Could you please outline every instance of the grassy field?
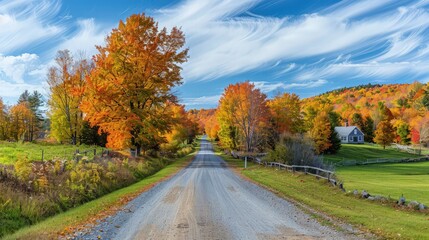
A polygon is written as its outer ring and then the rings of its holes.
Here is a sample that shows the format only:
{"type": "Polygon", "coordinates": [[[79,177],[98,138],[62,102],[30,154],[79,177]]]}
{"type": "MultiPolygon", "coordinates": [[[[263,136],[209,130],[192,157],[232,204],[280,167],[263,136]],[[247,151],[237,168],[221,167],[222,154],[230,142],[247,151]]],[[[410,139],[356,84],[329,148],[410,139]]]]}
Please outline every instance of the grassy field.
{"type": "Polygon", "coordinates": [[[416,212],[401,211],[397,210],[391,206],[384,206],[378,203],[371,202],[367,200],[359,199],[344,193],[337,188],[332,187],[323,180],[317,180],[311,176],[300,174],[294,174],[284,171],[271,168],[267,168],[256,165],[252,165],[246,170],[242,168],[243,164],[241,160],[237,160],[227,156],[222,155],[227,162],[238,171],[245,176],[272,190],[281,196],[303,204],[337,219],[350,223],[364,231],[370,232],[383,238],[394,239],[429,239],[429,219],[427,214],[416,212]]]}
{"type": "Polygon", "coordinates": [[[429,162],[420,162],[418,163],[406,163],[380,164],[360,166],[342,167],[337,168],[337,175],[345,182],[344,187],[349,190],[357,189],[361,191],[364,189],[375,195],[391,196],[393,198],[398,199],[403,193],[407,200],[415,200],[423,203],[429,206],[429,162]]]}
{"type": "Polygon", "coordinates": [[[338,162],[344,160],[352,160],[363,161],[369,159],[376,159],[380,158],[389,159],[412,158],[420,157],[417,155],[403,152],[390,148],[383,149],[383,148],[377,145],[363,144],[342,144],[342,146],[338,153],[331,155],[324,155],[324,160],[331,162],[338,162]]]}
{"type": "MultiPolygon", "coordinates": [[[[70,145],[48,145],[33,143],[28,143],[0,142],[0,163],[5,164],[12,164],[20,157],[25,157],[32,161],[38,161],[42,160],[42,149],[44,152],[44,160],[51,160],[55,158],[67,159],[68,160],[72,159],[77,148],[81,152],[88,150],[92,150],[96,148],[98,153],[101,153],[102,148],[101,147],[82,145],[78,146],[70,145]]],[[[93,152],[88,152],[89,156],[93,156],[93,152]]]]}
{"type": "Polygon", "coordinates": [[[57,215],[30,227],[20,230],[14,234],[5,237],[4,239],[29,239],[33,240],[40,239],[58,239],[59,236],[63,236],[83,227],[87,224],[91,223],[95,223],[96,220],[112,214],[124,204],[131,200],[157,183],[176,173],[188,164],[195,155],[199,148],[198,146],[195,152],[190,154],[175,161],[155,174],[142,180],[134,184],[111,193],[78,207],[57,215]]]}

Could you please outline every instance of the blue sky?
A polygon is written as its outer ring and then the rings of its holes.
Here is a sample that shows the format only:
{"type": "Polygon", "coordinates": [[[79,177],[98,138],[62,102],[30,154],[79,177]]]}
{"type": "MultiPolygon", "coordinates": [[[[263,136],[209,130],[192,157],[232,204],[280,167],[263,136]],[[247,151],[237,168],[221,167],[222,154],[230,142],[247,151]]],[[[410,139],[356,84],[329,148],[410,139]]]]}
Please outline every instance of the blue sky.
{"type": "Polygon", "coordinates": [[[103,45],[105,36],[123,19],[134,13],[144,12],[166,27],[180,26],[186,35],[190,58],[183,66],[183,84],[174,91],[188,108],[205,108],[216,107],[218,99],[228,84],[248,80],[252,82],[270,97],[280,92],[293,92],[303,97],[313,96],[332,89],[369,83],[407,83],[415,81],[429,82],[429,0],[371,0],[353,1],[319,0],[306,1],[298,0],[188,0],[182,1],[152,0],[62,0],[18,0],[0,1],[0,95],[6,103],[13,104],[24,90],[37,90],[47,95],[46,74],[58,50],[68,49],[75,53],[82,50],[89,57],[96,53],[95,45],[103,45]]]}

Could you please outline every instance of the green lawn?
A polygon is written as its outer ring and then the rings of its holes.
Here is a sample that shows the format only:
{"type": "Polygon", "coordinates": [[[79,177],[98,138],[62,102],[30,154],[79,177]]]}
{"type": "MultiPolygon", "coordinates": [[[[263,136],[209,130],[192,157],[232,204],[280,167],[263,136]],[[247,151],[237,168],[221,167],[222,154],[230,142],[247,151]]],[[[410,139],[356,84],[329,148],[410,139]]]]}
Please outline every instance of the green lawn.
{"type": "MultiPolygon", "coordinates": [[[[401,211],[396,209],[391,206],[356,198],[355,196],[348,195],[326,183],[326,180],[317,180],[312,176],[301,174],[293,174],[286,171],[256,165],[252,165],[247,169],[242,168],[243,164],[241,160],[237,160],[219,153],[229,164],[229,165],[245,176],[272,190],[281,196],[303,204],[337,219],[350,223],[364,231],[368,231],[382,238],[393,239],[429,239],[429,219],[427,214],[417,212],[401,211]]],[[[325,219],[321,222],[327,223],[325,219]]]]}
{"type": "Polygon", "coordinates": [[[403,163],[381,164],[359,166],[341,167],[337,168],[336,172],[340,179],[344,181],[344,187],[348,190],[356,189],[361,190],[365,189],[371,194],[387,196],[398,199],[403,193],[407,200],[415,200],[423,203],[429,206],[429,162],[420,162],[418,163],[403,163]]]}
{"type": "Polygon", "coordinates": [[[349,160],[364,161],[368,159],[377,159],[381,158],[388,159],[414,158],[419,157],[420,156],[404,152],[403,152],[390,148],[383,149],[383,148],[377,145],[367,144],[342,144],[342,146],[338,153],[331,155],[328,154],[324,155],[324,160],[331,162],[339,162],[343,160],[349,160]]]}
{"type": "MultiPolygon", "coordinates": [[[[78,146],[70,145],[51,145],[32,143],[28,143],[0,142],[0,163],[7,164],[12,164],[20,157],[26,157],[32,161],[38,161],[42,160],[42,149],[44,152],[44,160],[51,160],[55,158],[67,159],[68,160],[72,159],[77,148],[81,152],[87,150],[93,150],[95,147],[97,150],[97,154],[101,152],[102,148],[101,147],[82,145],[78,146]]],[[[88,156],[92,157],[93,153],[92,151],[88,153],[88,156]]]]}
{"type": "Polygon", "coordinates": [[[29,239],[33,240],[38,239],[58,239],[58,237],[71,232],[84,226],[88,223],[94,223],[96,219],[102,218],[107,215],[112,214],[125,203],[152,186],[168,177],[173,175],[186,166],[199,150],[199,145],[194,152],[186,156],[176,160],[171,164],[167,166],[155,174],[146,178],[139,182],[106,195],[100,198],[84,204],[68,211],[47,219],[30,227],[24,228],[16,232],[15,234],[7,236],[3,239],[29,239]]]}

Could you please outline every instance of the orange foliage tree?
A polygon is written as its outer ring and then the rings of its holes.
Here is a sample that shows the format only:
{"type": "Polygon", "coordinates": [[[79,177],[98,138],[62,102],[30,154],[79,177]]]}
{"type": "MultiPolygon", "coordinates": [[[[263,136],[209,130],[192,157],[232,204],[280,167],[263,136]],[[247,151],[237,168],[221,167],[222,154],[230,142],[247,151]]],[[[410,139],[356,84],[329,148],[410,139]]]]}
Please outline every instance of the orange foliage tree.
{"type": "Polygon", "coordinates": [[[383,146],[383,148],[384,150],[386,146],[390,145],[393,141],[395,136],[394,131],[392,124],[387,120],[383,120],[385,121],[381,121],[377,126],[377,130],[375,132],[375,136],[374,141],[378,144],[383,146]]]}
{"type": "Polygon", "coordinates": [[[118,28],[112,30],[111,34],[106,38],[106,46],[97,46],[99,53],[93,57],[95,67],[88,78],[85,92],[86,96],[80,107],[85,112],[87,120],[93,125],[98,125],[100,130],[108,133],[108,146],[113,148],[120,149],[127,147],[135,148],[139,154],[142,144],[159,140],[159,136],[170,130],[171,118],[166,110],[168,102],[176,102],[175,96],[171,93],[171,88],[181,83],[180,65],[187,60],[187,49],[183,49],[185,42],[183,33],[175,27],[169,32],[164,28],[159,31],[157,23],[153,19],[142,14],[131,15],[125,22],[120,21],[118,28]]]}
{"type": "Polygon", "coordinates": [[[220,129],[220,128],[216,115],[210,115],[206,120],[204,127],[204,131],[208,136],[209,138],[214,139],[218,139],[218,133],[220,129]]]}
{"type": "Polygon", "coordinates": [[[196,118],[192,114],[188,114],[185,109],[183,105],[175,104],[170,104],[169,107],[170,115],[172,118],[172,126],[171,131],[165,134],[166,139],[168,143],[180,144],[183,143],[191,143],[197,133],[198,129],[198,122],[196,118]]]}
{"type": "Polygon", "coordinates": [[[35,117],[29,106],[28,102],[23,102],[18,104],[11,107],[10,112],[10,133],[11,137],[17,141],[19,140],[23,141],[28,139],[29,130],[31,125],[35,118],[35,117]]]}
{"type": "Polygon", "coordinates": [[[217,114],[220,127],[231,127],[231,125],[237,129],[243,140],[245,150],[248,152],[252,151],[261,139],[262,128],[266,127],[269,115],[269,111],[267,105],[266,95],[264,94],[252,84],[247,81],[246,82],[229,85],[225,90],[219,102],[217,114]]]}
{"type": "Polygon", "coordinates": [[[301,113],[300,100],[296,94],[291,94],[286,93],[277,96],[268,102],[268,106],[270,111],[273,124],[276,131],[280,134],[287,132],[292,133],[297,133],[302,131],[303,127],[303,121],[301,113]]]}

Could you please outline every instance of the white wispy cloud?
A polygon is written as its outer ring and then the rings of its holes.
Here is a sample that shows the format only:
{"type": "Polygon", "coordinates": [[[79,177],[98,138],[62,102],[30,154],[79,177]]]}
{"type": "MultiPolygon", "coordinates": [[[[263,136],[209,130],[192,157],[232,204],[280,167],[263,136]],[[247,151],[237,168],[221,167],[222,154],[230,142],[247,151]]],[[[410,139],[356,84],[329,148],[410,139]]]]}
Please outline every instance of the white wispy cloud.
{"type": "Polygon", "coordinates": [[[64,32],[65,28],[62,24],[58,24],[54,17],[59,11],[61,6],[59,1],[53,1],[43,0],[39,1],[29,0],[6,1],[0,1],[0,54],[7,54],[11,52],[30,45],[40,43],[64,32]]]}
{"type": "Polygon", "coordinates": [[[422,76],[428,75],[427,70],[429,66],[427,62],[377,62],[357,63],[343,62],[345,63],[331,64],[325,67],[319,67],[301,72],[297,78],[302,81],[306,81],[317,78],[327,78],[327,79],[340,77],[344,80],[357,79],[370,79],[376,81],[384,80],[385,81],[394,77],[400,77],[404,75],[413,76],[422,76]]]}
{"type": "Polygon", "coordinates": [[[18,56],[4,56],[0,55],[0,77],[3,76],[3,78],[16,83],[24,83],[24,76],[28,71],[32,71],[38,68],[37,63],[39,57],[35,54],[31,54],[25,53],[18,56]]]}
{"type": "Polygon", "coordinates": [[[37,84],[19,83],[13,83],[2,80],[0,80],[0,97],[7,97],[5,98],[12,97],[16,97],[20,94],[27,90],[31,92],[33,91],[37,91],[41,93],[45,93],[47,88],[46,84],[42,84],[38,83],[37,84]]]}
{"type": "Polygon", "coordinates": [[[95,45],[104,45],[104,39],[114,26],[108,27],[102,27],[96,23],[94,19],[84,19],[82,20],[78,20],[76,24],[77,24],[78,28],[72,35],[65,37],[65,40],[57,46],[54,50],[55,52],[59,50],[67,49],[74,53],[79,51],[83,51],[86,55],[91,56],[97,53],[95,45]]]}
{"type": "Polygon", "coordinates": [[[328,81],[324,79],[318,79],[316,80],[310,80],[303,82],[294,82],[290,83],[280,82],[275,83],[266,81],[260,81],[252,82],[255,86],[257,88],[261,90],[262,92],[267,93],[278,90],[281,91],[295,89],[302,89],[319,87],[325,85],[328,81]]]}
{"type": "Polygon", "coordinates": [[[182,98],[180,102],[188,107],[193,107],[205,105],[208,105],[213,107],[217,105],[221,96],[222,95],[214,95],[212,96],[205,96],[193,98],[182,98]]]}
{"type": "Polygon", "coordinates": [[[54,64],[54,59],[57,51],[66,49],[70,50],[74,54],[82,52],[89,58],[96,53],[95,45],[100,45],[104,44],[104,39],[113,27],[107,27],[98,23],[93,19],[73,19],[71,15],[59,16],[61,5],[61,0],[16,0],[14,1],[0,1],[0,96],[9,97],[17,97],[25,90],[37,90],[46,94],[46,87],[42,87],[45,81],[48,68],[54,64]],[[39,53],[32,53],[33,46],[39,46],[47,43],[51,46],[44,51],[39,53]],[[21,53],[16,56],[16,52],[21,53]]]}
{"type": "MultiPolygon", "coordinates": [[[[390,0],[370,1],[343,1],[318,13],[293,17],[276,18],[250,15],[245,13],[260,1],[202,0],[187,0],[173,7],[159,11],[155,17],[164,25],[170,27],[176,25],[181,26],[187,37],[191,58],[184,66],[184,76],[186,81],[211,80],[227,76],[240,74],[251,70],[267,68],[280,60],[284,62],[291,62],[317,56],[337,57],[340,53],[347,55],[353,52],[362,50],[361,55],[375,45],[390,45],[389,49],[378,57],[386,61],[395,62],[397,58],[415,51],[426,38],[422,38],[422,30],[427,29],[429,25],[429,15],[426,9],[422,8],[427,3],[412,4],[400,6],[398,2],[390,0]],[[391,5],[400,7],[388,7],[391,5]]],[[[297,66],[291,64],[279,74],[287,74],[297,66]]],[[[375,57],[369,57],[368,61],[374,61],[375,57]]]]}

